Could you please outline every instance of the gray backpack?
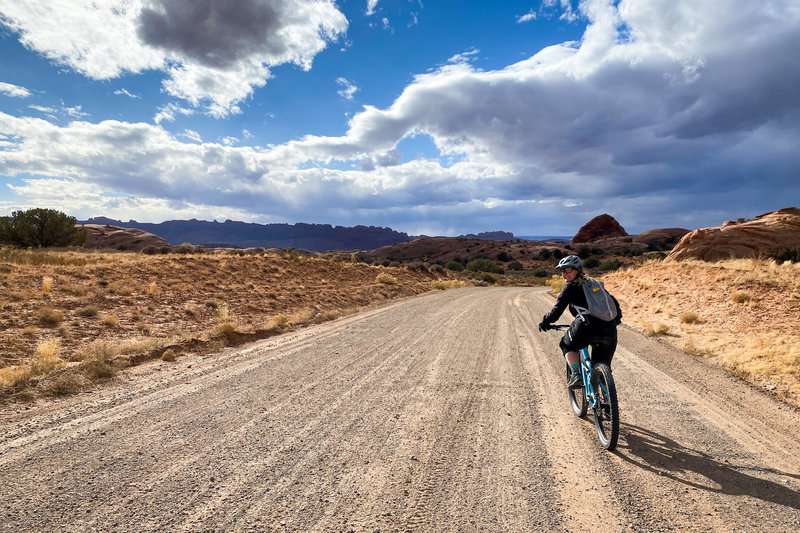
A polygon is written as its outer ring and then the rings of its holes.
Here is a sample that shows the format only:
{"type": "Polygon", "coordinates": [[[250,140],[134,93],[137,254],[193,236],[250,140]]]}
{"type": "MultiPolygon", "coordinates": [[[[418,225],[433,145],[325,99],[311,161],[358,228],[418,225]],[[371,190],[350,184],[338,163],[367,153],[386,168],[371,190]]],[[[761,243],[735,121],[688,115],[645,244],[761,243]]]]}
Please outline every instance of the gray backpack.
{"type": "Polygon", "coordinates": [[[611,296],[606,290],[602,282],[586,277],[583,282],[582,287],[587,301],[588,309],[588,313],[592,316],[605,321],[613,321],[617,316],[617,308],[611,296]]]}

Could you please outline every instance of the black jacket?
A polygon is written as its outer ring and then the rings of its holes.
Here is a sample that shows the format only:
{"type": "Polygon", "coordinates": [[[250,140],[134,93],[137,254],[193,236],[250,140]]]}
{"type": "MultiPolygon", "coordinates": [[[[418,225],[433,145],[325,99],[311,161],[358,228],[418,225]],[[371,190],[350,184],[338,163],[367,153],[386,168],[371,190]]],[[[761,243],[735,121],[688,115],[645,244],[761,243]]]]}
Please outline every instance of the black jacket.
{"type": "MultiPolygon", "coordinates": [[[[543,317],[542,322],[549,325],[557,321],[561,316],[568,306],[573,317],[578,316],[579,312],[576,308],[587,309],[588,307],[584,291],[582,287],[583,278],[576,278],[575,280],[565,285],[558,297],[556,302],[552,309],[543,317]]],[[[604,321],[597,318],[592,318],[592,322],[601,325],[607,325],[611,326],[620,323],[622,316],[622,312],[617,300],[611,295],[617,310],[617,317],[611,321],[604,321]]]]}

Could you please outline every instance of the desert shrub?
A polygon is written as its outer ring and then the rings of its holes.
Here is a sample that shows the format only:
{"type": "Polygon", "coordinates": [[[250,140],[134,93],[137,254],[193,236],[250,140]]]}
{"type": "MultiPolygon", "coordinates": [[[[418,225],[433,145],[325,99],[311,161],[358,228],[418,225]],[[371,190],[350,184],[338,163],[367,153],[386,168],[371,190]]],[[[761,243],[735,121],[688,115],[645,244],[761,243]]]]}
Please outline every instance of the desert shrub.
{"type": "Polygon", "coordinates": [[[48,276],[44,276],[42,280],[42,296],[49,297],[51,293],[53,284],[54,281],[52,277],[48,276]]]}
{"type": "Polygon", "coordinates": [[[59,339],[55,338],[49,338],[37,345],[32,368],[32,372],[37,375],[46,375],[57,369],[62,368],[66,363],[61,359],[60,354],[61,348],[59,339]]]}
{"type": "Polygon", "coordinates": [[[792,263],[796,263],[800,262],[800,245],[794,247],[781,250],[775,254],[773,258],[780,264],[784,262],[788,261],[792,263]]]}
{"type": "Polygon", "coordinates": [[[31,325],[24,327],[21,334],[28,336],[32,336],[35,335],[38,331],[38,330],[37,326],[31,325]]]}
{"type": "Polygon", "coordinates": [[[376,277],[376,282],[391,285],[397,285],[398,281],[395,277],[390,274],[386,273],[379,273],[376,277]]]}
{"type": "Polygon", "coordinates": [[[96,306],[92,305],[88,305],[77,310],[76,313],[78,316],[86,318],[93,318],[99,315],[99,310],[96,306]]]}
{"type": "Polygon", "coordinates": [[[537,269],[533,271],[533,276],[543,278],[548,276],[548,271],[544,269],[540,268],[537,269]]]}
{"type": "Polygon", "coordinates": [[[744,291],[740,291],[735,293],[731,296],[732,302],[742,304],[752,301],[752,294],[748,292],[744,291]]]}
{"type": "Polygon", "coordinates": [[[519,271],[524,270],[524,269],[523,265],[519,262],[517,261],[513,261],[507,265],[507,269],[510,270],[519,271]]]}
{"type": "Polygon", "coordinates": [[[694,324],[698,322],[699,318],[698,314],[694,312],[685,312],[680,315],[680,322],[687,324],[694,324]]]}
{"type": "Polygon", "coordinates": [[[83,364],[81,368],[81,372],[88,377],[93,380],[106,379],[112,377],[116,372],[114,367],[106,361],[98,360],[90,360],[83,364]]]}
{"type": "Polygon", "coordinates": [[[55,396],[64,396],[77,393],[88,389],[91,385],[87,378],[80,374],[75,372],[64,372],[45,380],[40,384],[44,389],[48,393],[55,396]]]}
{"type": "Polygon", "coordinates": [[[497,254],[497,260],[503,262],[508,262],[513,260],[513,257],[505,251],[502,251],[497,254]]]}
{"type": "Polygon", "coordinates": [[[438,279],[431,282],[432,288],[439,290],[444,290],[458,288],[462,287],[463,283],[459,280],[448,280],[438,279]]]}
{"type": "Polygon", "coordinates": [[[588,269],[597,268],[600,264],[600,260],[595,257],[590,257],[584,261],[584,268],[588,269]]]}
{"type": "Polygon", "coordinates": [[[592,248],[586,245],[582,245],[577,249],[576,253],[580,258],[585,259],[591,256],[592,254],[592,248]]]}
{"type": "Polygon", "coordinates": [[[488,273],[483,273],[480,277],[480,279],[488,284],[496,284],[497,282],[497,278],[493,275],[492,274],[487,272],[488,273]]]}
{"type": "Polygon", "coordinates": [[[173,349],[169,348],[170,349],[165,350],[161,356],[161,360],[170,362],[171,361],[175,361],[176,359],[176,355],[173,349]]]}
{"type": "Polygon", "coordinates": [[[117,315],[113,314],[107,314],[109,315],[104,315],[101,319],[102,324],[108,326],[114,327],[119,325],[119,319],[117,315]]]}
{"type": "Polygon", "coordinates": [[[598,269],[605,272],[612,271],[620,269],[624,265],[618,260],[609,260],[611,261],[604,262],[599,265],[598,269]]]}
{"type": "Polygon", "coordinates": [[[186,242],[173,248],[172,252],[179,254],[186,254],[195,253],[196,249],[194,245],[190,243],[186,242]]]}
{"type": "Polygon", "coordinates": [[[84,285],[74,284],[61,285],[61,290],[68,294],[75,296],[84,296],[89,292],[89,288],[84,285]]]}
{"type": "Polygon", "coordinates": [[[659,322],[654,323],[646,323],[644,326],[644,334],[651,336],[655,336],[666,335],[669,331],[669,326],[659,322]]]}
{"type": "Polygon", "coordinates": [[[546,284],[551,287],[551,294],[559,294],[565,285],[565,282],[562,276],[556,274],[551,276],[550,280],[547,280],[546,284]]]}
{"type": "MultiPolygon", "coordinates": [[[[554,259],[558,260],[562,258],[566,255],[564,251],[560,249],[554,249],[552,253],[554,259]]],[[[569,248],[569,245],[566,246],[569,248]]]]}
{"type": "Polygon", "coordinates": [[[152,326],[146,323],[142,322],[137,322],[134,327],[138,331],[143,334],[148,335],[150,334],[152,330],[152,326]]]}
{"type": "Polygon", "coordinates": [[[8,367],[0,368],[0,387],[5,387],[9,388],[26,383],[31,378],[31,367],[28,365],[17,365],[8,367]]]}
{"type": "Polygon", "coordinates": [[[429,268],[427,264],[421,261],[414,261],[406,265],[406,268],[411,271],[424,272],[428,272],[429,268]]]}
{"type": "Polygon", "coordinates": [[[289,322],[289,318],[285,315],[281,314],[281,315],[274,316],[273,321],[278,327],[282,327],[286,326],[289,322]]]}
{"type": "Polygon", "coordinates": [[[154,255],[158,253],[159,247],[152,245],[148,245],[141,250],[142,253],[146,255],[154,255]]]}
{"type": "Polygon", "coordinates": [[[460,272],[464,270],[464,266],[459,262],[457,261],[450,261],[445,264],[445,268],[456,272],[460,272]]]}
{"type": "Polygon", "coordinates": [[[38,321],[40,325],[51,327],[56,325],[60,323],[64,320],[64,313],[51,307],[42,307],[38,312],[38,321]]]}
{"type": "Polygon", "coordinates": [[[552,251],[548,249],[541,249],[538,255],[539,259],[544,260],[549,260],[552,256],[552,251]]]}
{"type": "Polygon", "coordinates": [[[504,270],[495,263],[489,259],[483,258],[476,258],[467,263],[466,270],[470,271],[481,272],[495,273],[502,274],[504,270]]]}
{"type": "Polygon", "coordinates": [[[434,264],[429,267],[429,271],[432,273],[439,274],[445,274],[445,269],[439,264],[434,264]]]}

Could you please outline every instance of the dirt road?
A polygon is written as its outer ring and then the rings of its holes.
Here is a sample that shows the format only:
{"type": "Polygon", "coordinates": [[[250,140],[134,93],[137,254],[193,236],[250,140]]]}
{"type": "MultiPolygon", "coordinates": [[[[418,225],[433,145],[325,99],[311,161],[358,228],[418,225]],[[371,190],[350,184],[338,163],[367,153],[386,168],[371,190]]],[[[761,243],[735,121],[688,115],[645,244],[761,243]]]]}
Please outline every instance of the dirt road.
{"type": "Polygon", "coordinates": [[[537,333],[535,324],[554,301],[540,288],[474,288],[430,294],[269,340],[211,358],[152,364],[128,370],[119,384],[50,405],[3,408],[0,424],[0,531],[624,531],[788,531],[800,528],[800,414],[712,367],[623,327],[613,369],[620,397],[622,427],[617,452],[604,452],[597,444],[591,419],[578,420],[567,406],[557,332],[537,333]]]}

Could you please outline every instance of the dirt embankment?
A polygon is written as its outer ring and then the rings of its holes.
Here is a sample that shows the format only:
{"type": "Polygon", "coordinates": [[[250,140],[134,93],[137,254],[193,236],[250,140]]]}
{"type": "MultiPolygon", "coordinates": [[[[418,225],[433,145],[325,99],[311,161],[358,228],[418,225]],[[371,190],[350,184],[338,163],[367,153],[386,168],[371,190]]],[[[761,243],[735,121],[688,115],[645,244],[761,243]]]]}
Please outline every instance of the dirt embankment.
{"type": "Polygon", "coordinates": [[[621,302],[624,312],[624,321],[651,335],[667,341],[679,348],[688,356],[706,357],[737,375],[800,408],[800,331],[796,328],[800,321],[800,264],[753,259],[740,259],[709,263],[695,260],[676,262],[651,261],[637,268],[615,272],[603,277],[607,287],[621,302]]]}

